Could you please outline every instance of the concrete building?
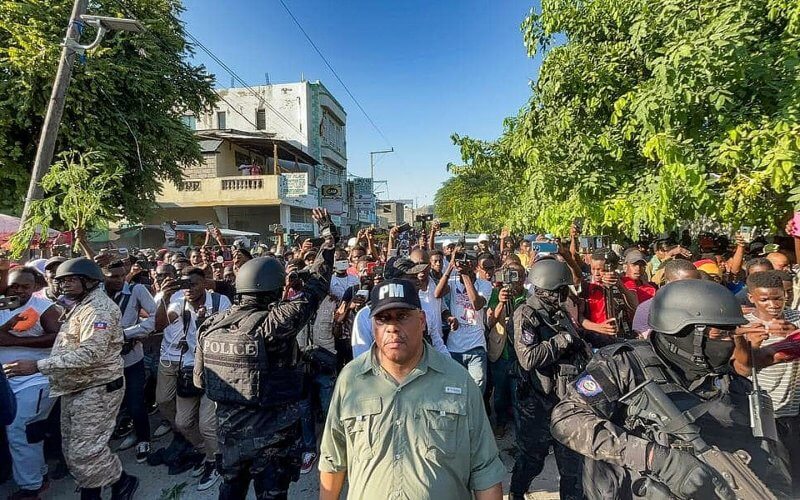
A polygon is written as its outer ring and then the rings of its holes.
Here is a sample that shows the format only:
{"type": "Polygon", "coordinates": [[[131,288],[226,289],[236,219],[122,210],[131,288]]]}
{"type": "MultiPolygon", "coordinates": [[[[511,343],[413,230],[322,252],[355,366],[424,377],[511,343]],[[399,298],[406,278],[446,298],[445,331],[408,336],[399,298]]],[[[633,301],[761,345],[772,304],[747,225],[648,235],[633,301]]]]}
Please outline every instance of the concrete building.
{"type": "Polygon", "coordinates": [[[377,215],[382,224],[387,224],[387,227],[403,224],[405,221],[413,225],[414,221],[413,204],[413,200],[383,200],[377,202],[377,215]]]}
{"type": "MultiPolygon", "coordinates": [[[[320,188],[336,185],[343,200],[347,200],[346,112],[322,82],[301,82],[219,90],[220,100],[211,112],[198,116],[184,116],[185,123],[195,130],[205,159],[201,165],[186,167],[184,181],[178,186],[166,183],[157,200],[161,208],[151,221],[156,224],[171,219],[183,224],[213,222],[224,228],[256,232],[268,237],[268,225],[280,223],[294,233],[313,234],[316,228],[311,217],[311,209],[320,204],[320,188]]],[[[346,235],[350,223],[346,201],[327,200],[336,223],[343,227],[346,235]]],[[[337,194],[337,190],[323,189],[327,193],[337,194]]]]}

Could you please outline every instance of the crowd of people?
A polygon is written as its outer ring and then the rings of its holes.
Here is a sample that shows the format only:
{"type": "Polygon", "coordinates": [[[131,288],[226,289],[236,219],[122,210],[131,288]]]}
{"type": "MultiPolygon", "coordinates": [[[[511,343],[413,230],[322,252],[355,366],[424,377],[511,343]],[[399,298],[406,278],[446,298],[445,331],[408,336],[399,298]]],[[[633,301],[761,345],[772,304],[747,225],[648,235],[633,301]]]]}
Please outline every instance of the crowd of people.
{"type": "Polygon", "coordinates": [[[561,498],[800,498],[800,363],[798,266],[800,230],[789,221],[782,236],[668,233],[637,242],[583,237],[577,224],[566,237],[480,234],[474,247],[458,234],[442,240],[438,220],[426,228],[392,227],[386,240],[369,227],[344,240],[324,209],[312,212],[321,234],[287,243],[281,233],[272,247],[225,243],[219,230],[210,226],[205,245],[182,252],[172,248],[96,252],[79,233],[75,238],[85,255],[0,262],[0,416],[4,428],[1,452],[17,487],[10,500],[40,499],[51,478],[72,475],[83,499],[98,499],[109,484],[114,499],[133,499],[140,480],[125,471],[115,452],[134,448],[136,461],[177,474],[191,471],[200,492],[219,485],[220,499],[244,499],[252,482],[258,499],[287,498],[289,484],[318,466],[321,499],[338,499],[347,480],[350,498],[502,498],[505,473],[495,440],[513,432],[516,446],[509,498],[522,499],[552,451],[559,471],[561,498]],[[734,461],[745,455],[744,468],[728,469],[707,457],[711,449],[734,461]],[[169,445],[154,450],[155,439],[171,434],[169,445]]]}

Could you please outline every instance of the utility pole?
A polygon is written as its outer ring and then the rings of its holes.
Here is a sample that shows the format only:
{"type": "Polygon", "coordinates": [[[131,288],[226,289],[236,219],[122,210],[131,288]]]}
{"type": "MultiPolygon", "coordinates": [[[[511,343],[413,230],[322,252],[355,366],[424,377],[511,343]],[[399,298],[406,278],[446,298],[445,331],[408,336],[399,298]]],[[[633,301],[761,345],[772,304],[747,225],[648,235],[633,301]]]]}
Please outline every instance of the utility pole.
{"type": "Polygon", "coordinates": [[[75,0],[63,45],[60,60],[45,117],[34,163],[30,182],[20,223],[20,229],[24,226],[26,219],[30,216],[31,202],[42,197],[43,192],[40,186],[41,180],[48,171],[53,158],[58,134],[58,129],[62,118],[66,96],[76,55],[81,54],[98,46],[108,31],[123,31],[138,32],[144,28],[137,20],[110,17],[86,15],[89,0],[75,0]],[[95,40],[89,45],[81,45],[79,41],[85,24],[97,28],[95,40]]]}
{"type": "MultiPolygon", "coordinates": [[[[54,153],[59,127],[63,113],[66,94],[70,82],[72,69],[77,51],[67,40],[74,40],[77,44],[82,30],[80,17],[87,12],[88,0],[75,0],[67,29],[65,42],[62,49],[58,68],[47,109],[37,150],[29,186],[20,223],[21,229],[30,214],[31,202],[42,197],[43,193],[39,183],[49,169],[54,153]]],[[[46,227],[41,230],[46,231],[46,227]]]]}
{"type": "Polygon", "coordinates": [[[370,177],[373,181],[374,183],[374,155],[379,154],[393,153],[394,151],[393,146],[391,149],[387,150],[376,151],[370,152],[370,177]]]}

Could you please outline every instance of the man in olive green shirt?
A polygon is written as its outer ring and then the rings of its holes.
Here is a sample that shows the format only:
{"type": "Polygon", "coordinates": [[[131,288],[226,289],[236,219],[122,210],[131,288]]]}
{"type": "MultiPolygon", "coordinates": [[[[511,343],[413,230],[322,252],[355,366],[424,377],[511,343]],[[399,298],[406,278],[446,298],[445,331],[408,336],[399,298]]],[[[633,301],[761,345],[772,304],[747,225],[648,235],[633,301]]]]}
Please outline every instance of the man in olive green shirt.
{"type": "Polygon", "coordinates": [[[359,499],[461,500],[474,494],[478,500],[501,500],[502,494],[501,479],[506,475],[484,408],[480,390],[464,368],[450,358],[439,353],[422,341],[426,320],[416,289],[408,280],[389,280],[373,288],[370,298],[375,343],[371,349],[346,366],[338,378],[329,411],[321,446],[320,475],[320,500],[338,499],[347,477],[350,498],[359,499]]]}

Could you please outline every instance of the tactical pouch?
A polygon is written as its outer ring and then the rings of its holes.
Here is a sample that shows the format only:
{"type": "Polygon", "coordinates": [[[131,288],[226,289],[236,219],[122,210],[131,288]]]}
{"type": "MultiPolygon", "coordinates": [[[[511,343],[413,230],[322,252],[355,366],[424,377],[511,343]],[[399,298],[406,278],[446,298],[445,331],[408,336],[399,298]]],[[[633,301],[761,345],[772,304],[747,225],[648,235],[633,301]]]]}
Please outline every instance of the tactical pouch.
{"type": "Polygon", "coordinates": [[[193,380],[193,366],[182,366],[178,373],[176,388],[177,395],[181,397],[188,398],[200,397],[204,394],[204,390],[195,386],[193,380]]]}
{"type": "Polygon", "coordinates": [[[569,384],[575,380],[579,373],[578,369],[573,365],[569,364],[559,364],[556,371],[556,382],[555,387],[556,395],[559,399],[563,399],[566,395],[569,384]]]}

